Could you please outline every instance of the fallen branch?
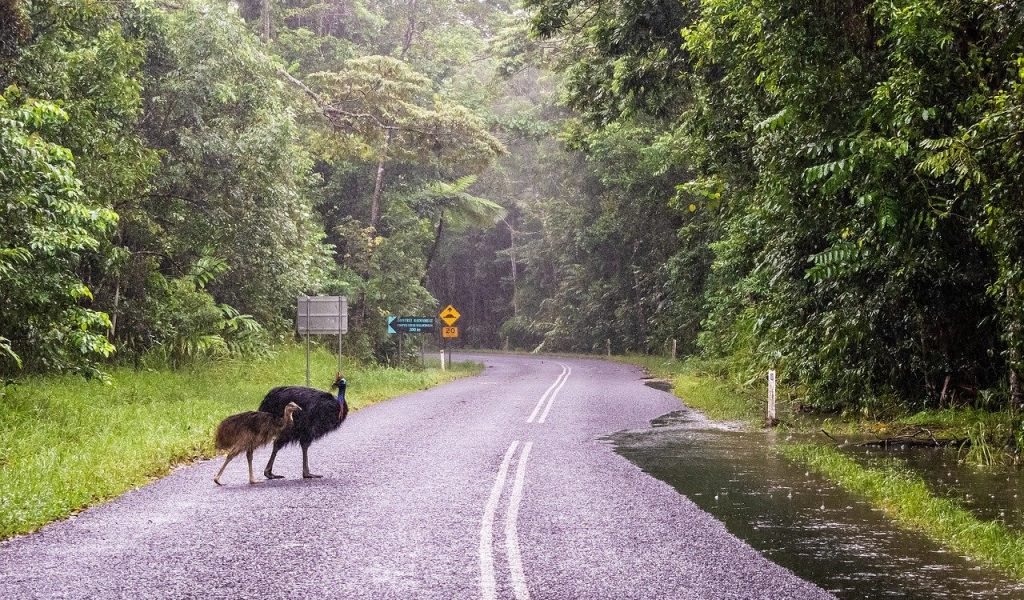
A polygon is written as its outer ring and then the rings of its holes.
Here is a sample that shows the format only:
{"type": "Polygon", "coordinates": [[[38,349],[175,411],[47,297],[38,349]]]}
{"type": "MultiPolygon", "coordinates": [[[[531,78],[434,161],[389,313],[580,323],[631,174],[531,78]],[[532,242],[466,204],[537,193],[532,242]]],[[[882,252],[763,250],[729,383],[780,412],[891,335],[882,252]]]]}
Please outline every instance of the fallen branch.
{"type": "Polygon", "coordinates": [[[821,428],[820,432],[822,433],[838,445],[842,445],[834,437],[825,430],[821,428]]]}
{"type": "Polygon", "coordinates": [[[837,439],[824,429],[820,429],[820,432],[834,442],[839,448],[854,447],[878,447],[885,448],[896,445],[918,447],[931,447],[962,446],[969,443],[970,439],[950,438],[936,438],[928,428],[919,427],[911,432],[907,432],[897,435],[879,439],[855,443],[840,443],[837,439]]]}
{"type": "Polygon", "coordinates": [[[919,426],[916,430],[898,435],[871,441],[861,442],[853,445],[857,447],[887,447],[891,445],[895,445],[921,447],[942,447],[952,445],[961,445],[970,440],[948,438],[944,439],[937,439],[929,429],[919,426]]]}

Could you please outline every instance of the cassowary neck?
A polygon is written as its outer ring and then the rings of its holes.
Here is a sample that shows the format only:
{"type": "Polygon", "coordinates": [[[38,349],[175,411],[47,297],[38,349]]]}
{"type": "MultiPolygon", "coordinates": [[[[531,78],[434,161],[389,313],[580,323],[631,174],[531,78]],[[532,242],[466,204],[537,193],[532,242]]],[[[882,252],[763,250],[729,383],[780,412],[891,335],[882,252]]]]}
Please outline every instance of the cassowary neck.
{"type": "Polygon", "coordinates": [[[344,420],[348,413],[349,408],[345,397],[346,391],[345,393],[346,388],[343,386],[339,387],[337,395],[337,400],[339,404],[339,419],[344,420]]]}
{"type": "Polygon", "coordinates": [[[284,427],[290,427],[293,423],[293,416],[294,410],[286,410],[283,419],[283,423],[284,427]]]}

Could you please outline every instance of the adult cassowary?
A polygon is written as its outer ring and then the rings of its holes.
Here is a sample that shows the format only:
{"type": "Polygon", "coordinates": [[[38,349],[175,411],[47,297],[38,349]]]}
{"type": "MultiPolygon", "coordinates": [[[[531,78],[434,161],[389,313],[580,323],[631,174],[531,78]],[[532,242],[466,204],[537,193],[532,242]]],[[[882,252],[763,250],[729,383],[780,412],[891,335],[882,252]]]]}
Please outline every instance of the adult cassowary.
{"type": "Polygon", "coordinates": [[[270,457],[264,472],[266,479],[275,479],[284,477],[273,473],[273,466],[278,451],[286,445],[298,442],[302,449],[304,478],[318,478],[322,476],[310,472],[308,461],[308,449],[311,443],[338,428],[347,416],[349,408],[345,398],[347,383],[339,372],[331,389],[338,389],[336,397],[325,391],[301,386],[291,386],[277,387],[269,391],[258,410],[278,416],[282,416],[288,403],[293,402],[303,409],[294,415],[294,423],[275,439],[270,457]]]}

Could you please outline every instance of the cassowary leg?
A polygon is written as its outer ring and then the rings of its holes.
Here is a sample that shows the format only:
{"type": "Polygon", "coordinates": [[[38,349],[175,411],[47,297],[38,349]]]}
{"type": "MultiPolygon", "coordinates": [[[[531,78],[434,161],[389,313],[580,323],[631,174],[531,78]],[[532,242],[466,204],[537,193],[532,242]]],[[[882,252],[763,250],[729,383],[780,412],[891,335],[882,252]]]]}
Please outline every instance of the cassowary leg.
{"type": "Polygon", "coordinates": [[[303,478],[320,478],[323,476],[321,475],[314,474],[310,472],[308,464],[308,451],[309,443],[299,443],[301,444],[303,459],[303,478]]]}
{"type": "Polygon", "coordinates": [[[258,484],[262,482],[257,480],[256,480],[254,476],[252,464],[254,450],[249,448],[246,452],[246,457],[248,462],[249,482],[251,484],[258,484]]]}
{"type": "Polygon", "coordinates": [[[273,448],[264,472],[265,479],[276,479],[283,478],[283,476],[277,475],[272,472],[273,467],[276,456],[282,445],[275,441],[273,448]]]}
{"type": "Polygon", "coordinates": [[[229,452],[226,457],[224,462],[214,479],[214,482],[218,485],[222,485],[220,481],[221,476],[229,462],[240,452],[229,452]]]}

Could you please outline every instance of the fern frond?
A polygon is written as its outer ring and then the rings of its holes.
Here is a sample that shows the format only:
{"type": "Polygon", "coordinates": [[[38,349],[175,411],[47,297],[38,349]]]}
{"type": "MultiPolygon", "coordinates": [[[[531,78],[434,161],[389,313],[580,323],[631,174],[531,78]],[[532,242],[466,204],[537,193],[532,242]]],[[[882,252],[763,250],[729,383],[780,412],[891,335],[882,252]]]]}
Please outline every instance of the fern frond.
{"type": "Polygon", "coordinates": [[[805,278],[818,282],[835,279],[857,272],[863,267],[862,260],[867,253],[852,242],[840,242],[809,258],[813,265],[805,271],[805,278]]]}

